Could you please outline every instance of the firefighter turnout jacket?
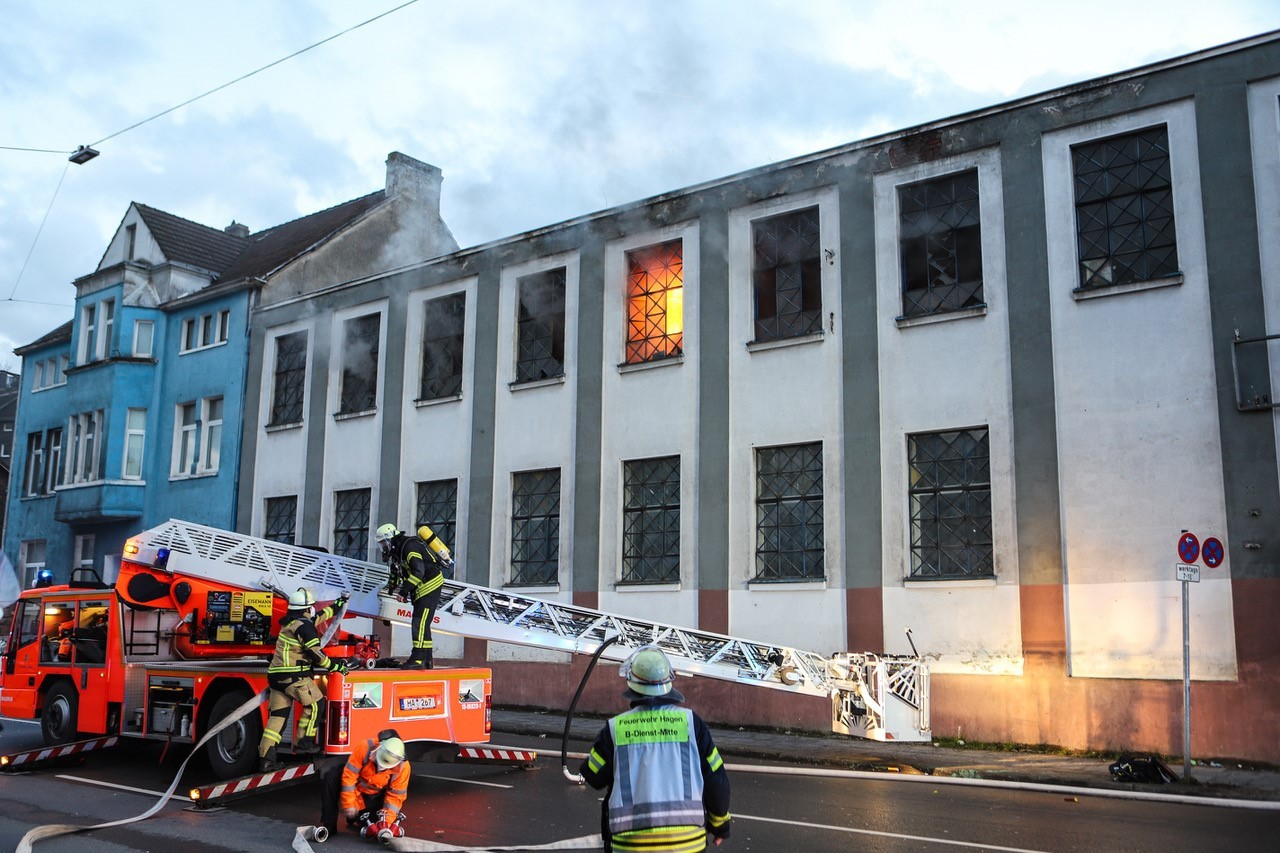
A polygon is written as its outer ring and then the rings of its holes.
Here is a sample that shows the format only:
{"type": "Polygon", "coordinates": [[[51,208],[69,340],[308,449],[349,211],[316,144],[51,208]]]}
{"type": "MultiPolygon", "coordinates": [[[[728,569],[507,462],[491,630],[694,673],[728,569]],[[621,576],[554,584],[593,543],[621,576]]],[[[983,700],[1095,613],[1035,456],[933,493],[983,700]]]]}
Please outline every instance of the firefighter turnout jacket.
{"type": "Polygon", "coordinates": [[[389,592],[401,594],[413,602],[441,588],[444,582],[442,566],[431,547],[419,537],[405,535],[395,538],[389,561],[390,571],[389,592]]]}
{"type": "Polygon", "coordinates": [[[370,737],[356,746],[342,771],[339,804],[341,809],[364,810],[366,797],[384,796],[382,806],[384,820],[393,823],[399,816],[406,798],[411,771],[409,761],[404,761],[386,770],[379,768],[374,755],[379,741],[370,737]]]}
{"type": "MultiPolygon", "coordinates": [[[[317,668],[326,672],[333,670],[334,665],[321,649],[320,638],[313,619],[295,611],[288,611],[280,621],[281,626],[273,656],[268,667],[268,681],[273,687],[287,684],[300,677],[310,677],[317,668]]],[[[333,617],[333,609],[330,605],[314,618],[320,620],[333,617]]]]}
{"type": "Polygon", "coordinates": [[[642,851],[669,853],[695,853],[706,849],[706,830],[718,838],[728,837],[730,828],[728,775],[706,723],[691,710],[676,705],[668,695],[632,702],[632,709],[611,719],[599,734],[580,772],[593,788],[608,788],[602,829],[614,852],[627,853],[642,851]]]}

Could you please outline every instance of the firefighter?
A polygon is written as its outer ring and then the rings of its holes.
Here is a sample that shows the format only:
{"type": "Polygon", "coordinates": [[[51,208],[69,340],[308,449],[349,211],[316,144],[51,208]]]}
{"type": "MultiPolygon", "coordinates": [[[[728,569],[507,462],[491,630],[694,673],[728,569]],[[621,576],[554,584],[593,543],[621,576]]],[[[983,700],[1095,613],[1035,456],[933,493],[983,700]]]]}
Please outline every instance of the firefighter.
{"type": "Polygon", "coordinates": [[[385,593],[396,596],[400,601],[411,600],[413,611],[411,626],[412,650],[411,657],[402,664],[402,668],[429,669],[433,668],[433,645],[431,627],[434,612],[438,606],[444,581],[443,568],[451,563],[448,551],[426,526],[419,529],[429,534],[428,542],[417,536],[409,536],[388,522],[377,529],[375,538],[380,545],[383,558],[389,565],[389,582],[385,593]]]}
{"type": "Polygon", "coordinates": [[[391,838],[403,836],[402,823],[404,816],[401,810],[406,797],[411,768],[405,757],[405,745],[394,730],[384,730],[375,738],[370,738],[356,745],[346,763],[333,766],[322,776],[322,825],[332,834],[337,833],[337,817],[340,812],[348,825],[365,837],[387,841],[391,838]]]}
{"type": "Polygon", "coordinates": [[[314,609],[315,597],[309,589],[301,588],[289,596],[287,612],[280,620],[280,629],[274,654],[268,668],[268,720],[259,744],[260,770],[266,772],[281,768],[281,763],[277,759],[277,749],[294,700],[304,706],[298,725],[301,735],[293,746],[296,753],[314,753],[320,749],[317,740],[323,697],[312,676],[316,669],[327,672],[347,672],[346,664],[329,660],[321,648],[315,621],[330,618],[345,602],[345,594],[317,616],[314,609]]]}
{"type": "Polygon", "coordinates": [[[632,709],[612,718],[600,732],[580,770],[586,782],[596,789],[608,788],[603,804],[602,829],[606,850],[627,853],[634,851],[694,853],[705,850],[708,830],[717,846],[730,835],[729,782],[726,770],[706,724],[694,711],[679,706],[685,699],[673,686],[674,674],[669,660],[661,649],[652,645],[639,648],[619,669],[628,686],[623,695],[632,709]]]}

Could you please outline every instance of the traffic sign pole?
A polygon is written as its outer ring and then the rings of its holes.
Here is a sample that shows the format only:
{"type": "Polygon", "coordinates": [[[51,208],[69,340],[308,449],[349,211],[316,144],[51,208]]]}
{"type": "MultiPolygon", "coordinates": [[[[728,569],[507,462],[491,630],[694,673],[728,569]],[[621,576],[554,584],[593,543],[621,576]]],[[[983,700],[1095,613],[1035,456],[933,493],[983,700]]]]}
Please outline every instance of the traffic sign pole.
{"type": "Polygon", "coordinates": [[[1189,611],[1189,580],[1185,575],[1182,580],[1183,659],[1183,688],[1184,710],[1183,752],[1184,756],[1183,779],[1189,782],[1191,778],[1191,719],[1190,666],[1189,611]]]}

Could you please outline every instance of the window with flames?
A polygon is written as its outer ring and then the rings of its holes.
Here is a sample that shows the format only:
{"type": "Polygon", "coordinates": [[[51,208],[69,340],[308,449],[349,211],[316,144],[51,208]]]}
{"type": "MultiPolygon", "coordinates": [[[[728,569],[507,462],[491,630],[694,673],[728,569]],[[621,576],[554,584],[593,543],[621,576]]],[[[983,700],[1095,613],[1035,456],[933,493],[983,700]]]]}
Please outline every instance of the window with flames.
{"type": "Polygon", "coordinates": [[[628,252],[626,364],[636,364],[682,355],[684,303],[682,241],[675,240],[628,252]]]}

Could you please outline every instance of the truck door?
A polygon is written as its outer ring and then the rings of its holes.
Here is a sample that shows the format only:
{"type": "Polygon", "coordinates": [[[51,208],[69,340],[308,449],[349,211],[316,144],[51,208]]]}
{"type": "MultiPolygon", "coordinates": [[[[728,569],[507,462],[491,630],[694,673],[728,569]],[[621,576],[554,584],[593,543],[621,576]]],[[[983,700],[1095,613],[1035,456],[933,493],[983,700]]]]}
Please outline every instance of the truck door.
{"type": "Polygon", "coordinates": [[[88,733],[106,733],[108,687],[105,667],[110,601],[104,598],[64,598],[46,597],[44,601],[44,639],[41,645],[40,659],[47,672],[67,672],[78,693],[78,730],[88,733]]]}
{"type": "Polygon", "coordinates": [[[43,614],[43,602],[37,598],[20,600],[15,604],[16,608],[4,665],[5,676],[3,694],[0,698],[0,712],[16,718],[33,719],[37,714],[37,672],[44,649],[43,614]]]}

